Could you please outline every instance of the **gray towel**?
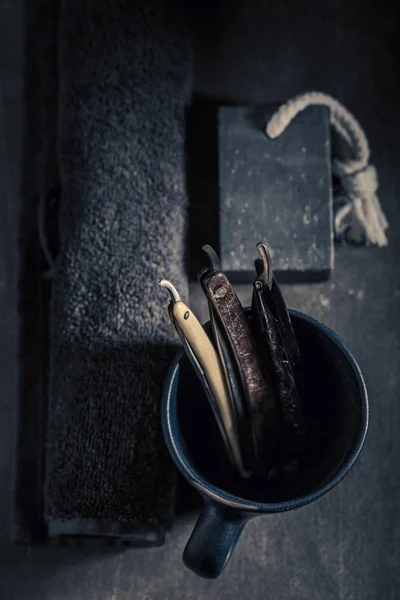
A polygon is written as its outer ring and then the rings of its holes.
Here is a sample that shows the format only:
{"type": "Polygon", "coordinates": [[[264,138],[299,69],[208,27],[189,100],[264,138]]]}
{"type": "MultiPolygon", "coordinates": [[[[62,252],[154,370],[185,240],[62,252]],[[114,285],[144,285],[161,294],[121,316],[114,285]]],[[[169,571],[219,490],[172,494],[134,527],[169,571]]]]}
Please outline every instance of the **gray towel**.
{"type": "Polygon", "coordinates": [[[52,293],[49,414],[47,443],[45,503],[49,535],[108,535],[132,539],[138,543],[162,543],[164,527],[171,521],[175,488],[175,472],[165,450],[160,427],[160,398],[167,367],[176,349],[176,338],[163,310],[167,299],[156,283],[163,276],[170,278],[185,298],[188,293],[184,256],[187,201],[185,187],[184,164],[185,109],[190,97],[192,68],[189,25],[179,5],[156,0],[64,0],[61,21],[59,154],[62,192],[59,213],[60,245],[52,293]]]}

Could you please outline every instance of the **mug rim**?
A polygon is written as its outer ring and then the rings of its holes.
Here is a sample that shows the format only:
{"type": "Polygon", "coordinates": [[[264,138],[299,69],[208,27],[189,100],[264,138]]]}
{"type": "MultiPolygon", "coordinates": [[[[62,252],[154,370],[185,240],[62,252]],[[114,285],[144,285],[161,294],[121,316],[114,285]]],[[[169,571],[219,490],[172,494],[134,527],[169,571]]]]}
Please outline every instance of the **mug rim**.
{"type": "Polygon", "coordinates": [[[337,334],[327,326],[310,316],[296,310],[289,309],[290,314],[296,318],[308,322],[328,336],[331,340],[342,352],[350,364],[355,374],[360,391],[361,401],[361,421],[356,441],[349,455],[331,478],[314,492],[293,499],[280,502],[268,503],[258,502],[237,496],[207,481],[193,466],[173,431],[171,420],[171,401],[176,379],[179,374],[180,362],[185,355],[184,349],[180,349],[172,361],[164,384],[162,406],[162,425],[164,437],[169,451],[178,469],[185,478],[196,490],[210,499],[232,508],[255,512],[282,512],[306,505],[321,497],[337,485],[351,469],[359,455],[364,443],[368,428],[369,414],[368,396],[366,386],[359,365],[351,352],[337,334]]]}

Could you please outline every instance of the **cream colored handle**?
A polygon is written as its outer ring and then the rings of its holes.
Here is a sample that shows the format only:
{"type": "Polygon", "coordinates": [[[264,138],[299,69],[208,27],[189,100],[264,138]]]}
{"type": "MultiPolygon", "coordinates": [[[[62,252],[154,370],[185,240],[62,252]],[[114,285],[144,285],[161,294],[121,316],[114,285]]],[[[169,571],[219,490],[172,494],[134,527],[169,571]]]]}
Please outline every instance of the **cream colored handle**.
{"type": "Polygon", "coordinates": [[[229,395],[220,360],[211,342],[199,321],[194,314],[183,301],[177,301],[173,307],[173,314],[179,326],[184,334],[203,370],[211,390],[220,409],[223,422],[228,431],[233,429],[233,423],[229,395]]]}
{"type": "MultiPolygon", "coordinates": [[[[248,474],[244,468],[238,441],[236,428],[233,416],[230,398],[224,373],[219,357],[210,340],[199,321],[190,309],[183,301],[179,300],[173,304],[173,314],[176,321],[184,336],[191,348],[203,371],[211,391],[217,404],[233,458],[240,473],[246,478],[248,474]]],[[[224,432],[221,432],[224,438],[224,432]]]]}

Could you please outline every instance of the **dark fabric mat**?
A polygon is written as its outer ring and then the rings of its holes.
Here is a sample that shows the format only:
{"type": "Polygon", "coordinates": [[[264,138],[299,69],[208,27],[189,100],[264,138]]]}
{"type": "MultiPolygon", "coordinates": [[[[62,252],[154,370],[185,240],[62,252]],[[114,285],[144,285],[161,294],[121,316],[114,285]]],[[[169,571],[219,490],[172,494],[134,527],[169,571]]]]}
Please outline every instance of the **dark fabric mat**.
{"type": "Polygon", "coordinates": [[[184,255],[187,201],[184,171],[185,110],[191,95],[192,68],[190,27],[184,12],[159,0],[132,3],[64,0],[60,20],[60,78],[59,157],[61,194],[59,218],[60,246],[52,288],[49,405],[49,422],[47,435],[45,512],[50,535],[114,535],[162,543],[164,528],[170,525],[174,510],[175,470],[163,444],[160,421],[160,397],[165,373],[178,345],[164,309],[167,298],[157,284],[161,277],[170,277],[184,297],[188,293],[184,255]]]}

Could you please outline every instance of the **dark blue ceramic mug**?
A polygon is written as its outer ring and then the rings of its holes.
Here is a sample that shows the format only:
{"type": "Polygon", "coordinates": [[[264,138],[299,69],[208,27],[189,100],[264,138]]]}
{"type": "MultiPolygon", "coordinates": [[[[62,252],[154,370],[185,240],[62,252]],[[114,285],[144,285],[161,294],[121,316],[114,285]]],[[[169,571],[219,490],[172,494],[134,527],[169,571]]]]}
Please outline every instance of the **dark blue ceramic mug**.
{"type": "Polygon", "coordinates": [[[318,321],[297,311],[291,311],[292,322],[298,338],[302,359],[302,379],[300,392],[308,430],[308,448],[300,469],[273,481],[251,479],[247,481],[236,475],[226,458],[219,434],[207,400],[192,368],[183,351],[179,352],[172,363],[165,383],[162,410],[162,421],[164,436],[170,453],[177,467],[186,479],[203,497],[204,507],[183,554],[184,563],[199,576],[214,578],[221,574],[247,521],[258,515],[281,512],[300,507],[316,500],[331,489],[349,472],[362,448],[368,427],[368,404],[366,388],[359,368],[353,356],[336,334],[318,321]]]}

